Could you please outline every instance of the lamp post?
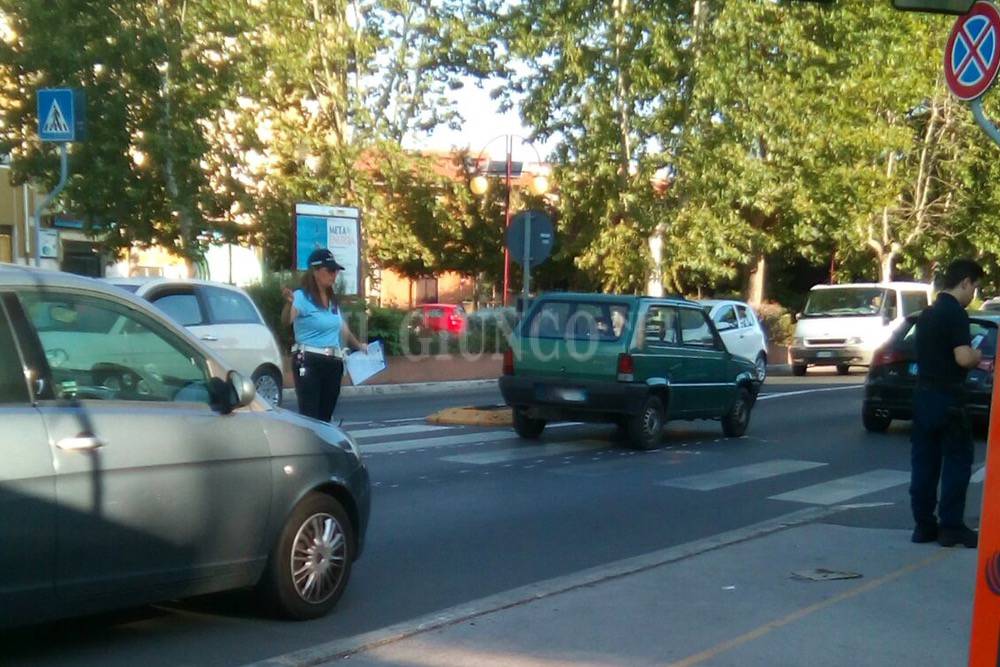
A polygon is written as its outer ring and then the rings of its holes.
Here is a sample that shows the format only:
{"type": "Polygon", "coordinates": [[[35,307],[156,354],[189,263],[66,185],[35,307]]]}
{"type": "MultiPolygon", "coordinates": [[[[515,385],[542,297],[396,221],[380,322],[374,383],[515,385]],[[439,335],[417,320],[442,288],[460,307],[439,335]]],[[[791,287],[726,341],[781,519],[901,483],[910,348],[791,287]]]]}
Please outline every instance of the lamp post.
{"type": "MultiPolygon", "coordinates": [[[[474,195],[480,196],[488,192],[489,184],[486,174],[490,172],[488,165],[485,175],[479,165],[483,154],[489,146],[502,137],[505,141],[505,215],[505,230],[510,227],[511,217],[510,199],[513,165],[512,158],[514,139],[520,139],[522,144],[526,144],[534,150],[538,163],[541,163],[540,156],[534,146],[526,139],[517,135],[506,134],[495,137],[488,142],[479,153],[476,159],[476,169],[478,173],[470,180],[469,186],[474,195]]],[[[510,270],[510,252],[504,245],[503,305],[508,306],[510,270]]],[[[548,180],[543,174],[536,174],[531,183],[532,194],[541,195],[548,191],[548,180]]]]}

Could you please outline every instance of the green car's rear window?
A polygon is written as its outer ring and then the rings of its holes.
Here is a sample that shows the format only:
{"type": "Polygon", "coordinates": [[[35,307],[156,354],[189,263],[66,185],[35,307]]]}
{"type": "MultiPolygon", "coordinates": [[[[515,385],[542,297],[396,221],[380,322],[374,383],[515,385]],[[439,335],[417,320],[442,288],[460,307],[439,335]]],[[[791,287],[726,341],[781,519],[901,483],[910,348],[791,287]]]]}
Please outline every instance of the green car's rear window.
{"type": "Polygon", "coordinates": [[[549,338],[581,340],[617,341],[626,333],[628,326],[630,306],[625,303],[547,300],[532,312],[530,318],[523,326],[522,335],[535,338],[549,338]]]}

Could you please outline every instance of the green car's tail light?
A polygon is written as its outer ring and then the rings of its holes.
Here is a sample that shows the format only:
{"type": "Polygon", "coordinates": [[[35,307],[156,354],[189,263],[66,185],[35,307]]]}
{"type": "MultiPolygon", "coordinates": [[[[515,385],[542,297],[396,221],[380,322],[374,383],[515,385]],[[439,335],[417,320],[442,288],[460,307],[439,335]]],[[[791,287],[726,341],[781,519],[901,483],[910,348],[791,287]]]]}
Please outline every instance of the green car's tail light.
{"type": "Polygon", "coordinates": [[[617,380],[620,382],[632,382],[634,378],[634,364],[633,359],[630,354],[622,353],[618,355],[617,376],[617,380]]]}

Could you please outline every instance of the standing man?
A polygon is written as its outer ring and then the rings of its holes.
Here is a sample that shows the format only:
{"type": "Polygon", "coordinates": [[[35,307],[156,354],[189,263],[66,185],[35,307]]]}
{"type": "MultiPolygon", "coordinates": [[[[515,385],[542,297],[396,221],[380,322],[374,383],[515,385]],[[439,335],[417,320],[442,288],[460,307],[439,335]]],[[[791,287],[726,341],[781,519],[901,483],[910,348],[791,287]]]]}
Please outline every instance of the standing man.
{"type": "Polygon", "coordinates": [[[960,258],[948,265],[943,280],[943,288],[932,306],[924,310],[917,322],[916,342],[919,379],[914,396],[911,462],[912,468],[910,490],[912,512],[916,523],[911,540],[919,543],[937,540],[940,545],[948,547],[959,545],[975,549],[979,534],[964,524],[964,512],[974,450],[968,419],[965,411],[964,384],[968,370],[977,366],[983,353],[971,345],[969,319],[965,310],[975,295],[983,270],[975,261],[960,258]],[[936,505],[940,522],[934,517],[936,505]]]}

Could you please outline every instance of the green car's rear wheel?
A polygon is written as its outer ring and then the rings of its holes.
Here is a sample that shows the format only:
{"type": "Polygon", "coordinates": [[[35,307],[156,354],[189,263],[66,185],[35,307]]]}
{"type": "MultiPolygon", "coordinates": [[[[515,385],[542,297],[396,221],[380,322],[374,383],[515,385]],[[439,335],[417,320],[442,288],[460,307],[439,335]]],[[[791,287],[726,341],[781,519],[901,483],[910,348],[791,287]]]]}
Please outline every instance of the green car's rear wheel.
{"type": "Polygon", "coordinates": [[[664,413],[663,404],[658,396],[648,396],[644,400],[640,410],[637,414],[631,416],[628,423],[629,436],[632,444],[636,449],[647,450],[654,448],[660,443],[664,422],[664,413]]]}

